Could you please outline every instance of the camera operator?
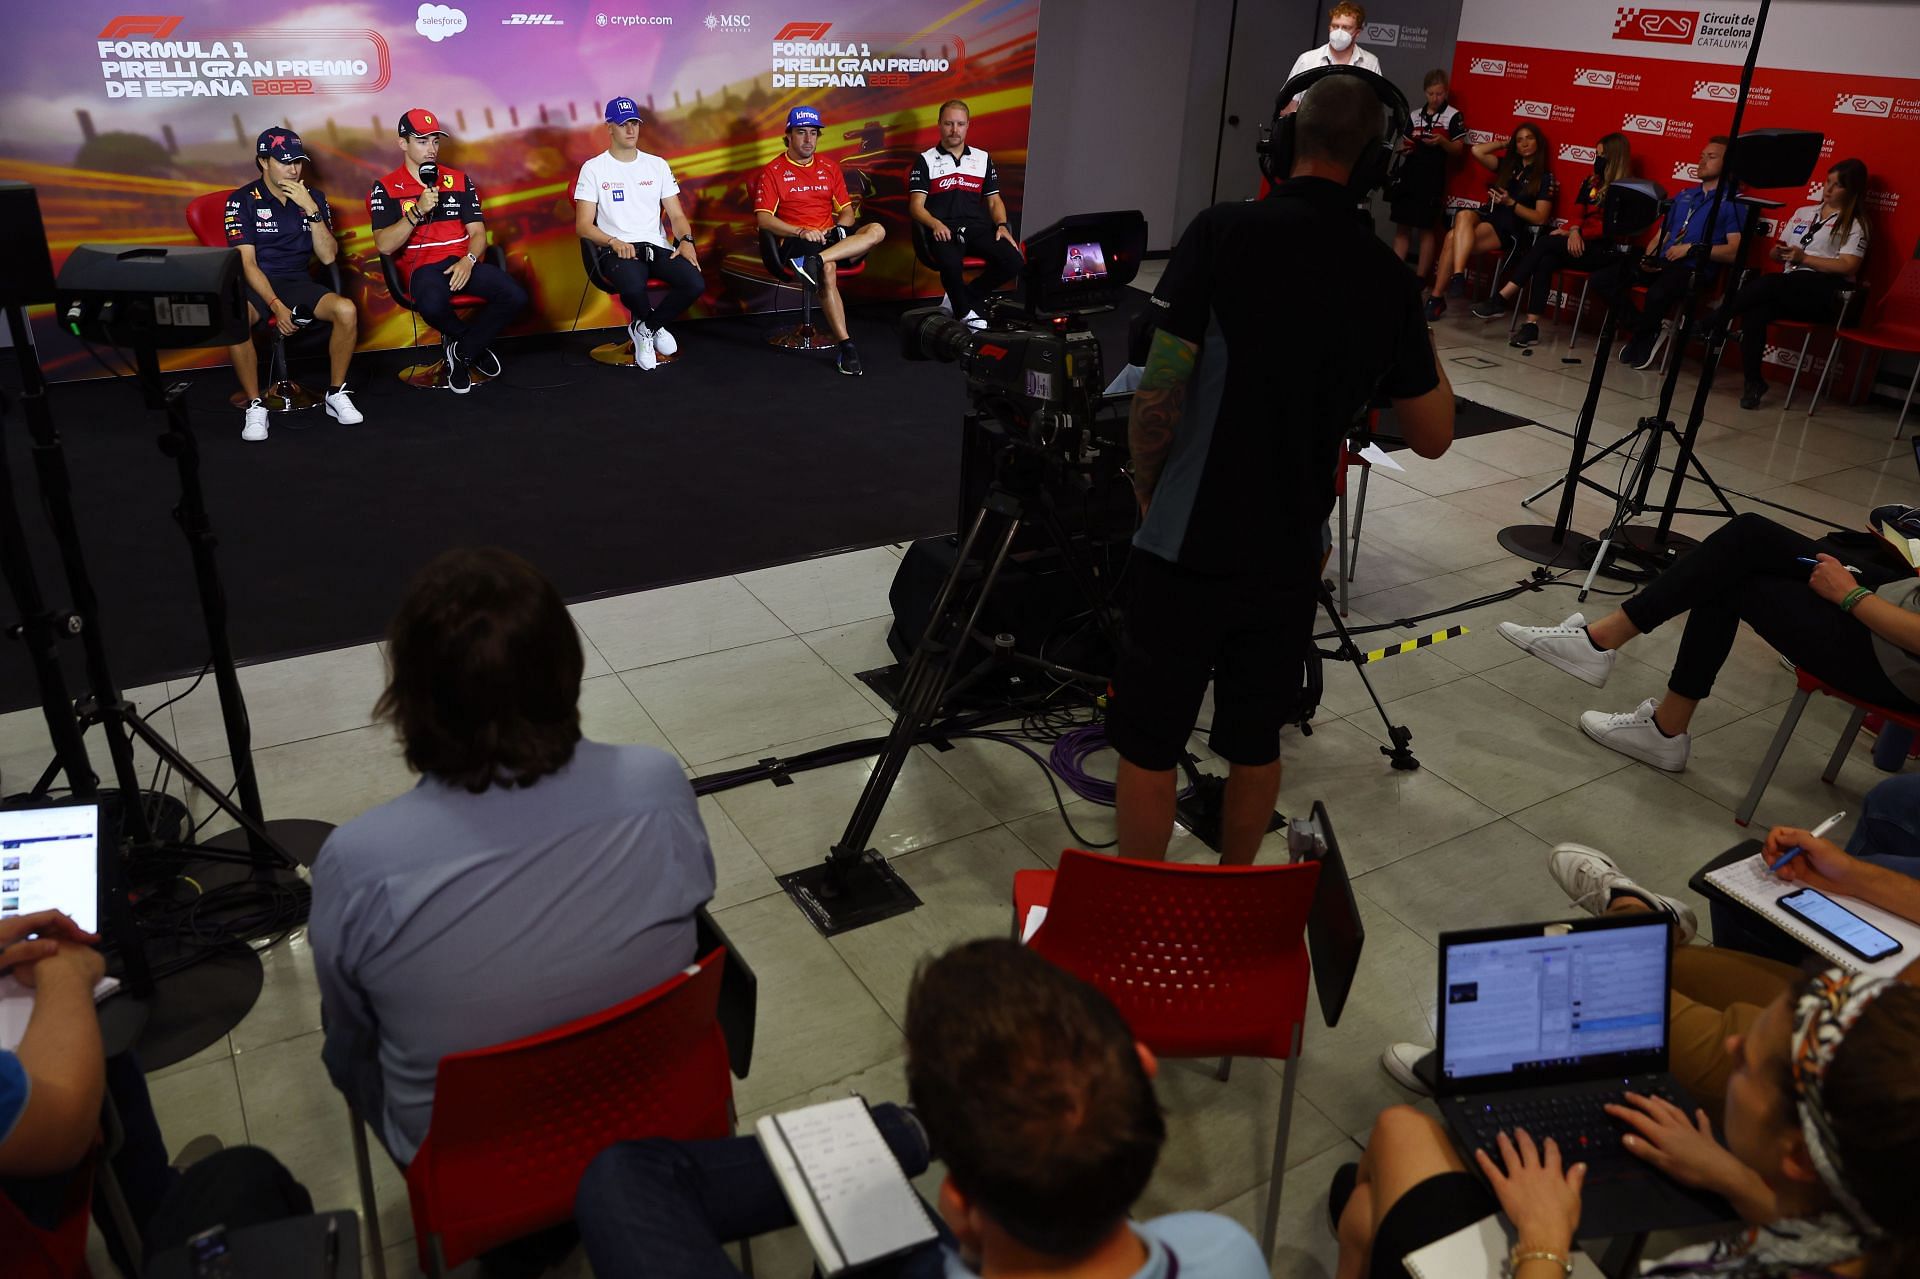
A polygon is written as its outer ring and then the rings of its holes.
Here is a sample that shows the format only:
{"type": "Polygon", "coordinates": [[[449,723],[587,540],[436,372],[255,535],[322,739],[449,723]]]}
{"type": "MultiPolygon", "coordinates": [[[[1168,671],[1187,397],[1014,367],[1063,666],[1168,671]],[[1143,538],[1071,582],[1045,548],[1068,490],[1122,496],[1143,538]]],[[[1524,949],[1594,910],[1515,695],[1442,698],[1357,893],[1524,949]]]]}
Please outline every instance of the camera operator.
{"type": "Polygon", "coordinates": [[[1129,439],[1142,524],[1134,539],[1125,649],[1116,674],[1109,733],[1118,754],[1118,852],[1128,858],[1164,859],[1175,815],[1175,771],[1211,680],[1216,694],[1210,744],[1231,765],[1220,825],[1223,862],[1252,863],[1273,811],[1280,780],[1279,737],[1302,693],[1318,598],[1322,524],[1331,511],[1340,449],[1349,424],[1373,397],[1389,397],[1405,439],[1421,457],[1438,457],[1453,441],[1453,395],[1421,315],[1417,281],[1354,211],[1353,165],[1384,136],[1382,103],[1363,72],[1343,72],[1314,83],[1301,99],[1289,177],[1260,202],[1220,204],[1200,214],[1184,233],[1153,299],[1157,326],[1130,418],[1129,439]]]}

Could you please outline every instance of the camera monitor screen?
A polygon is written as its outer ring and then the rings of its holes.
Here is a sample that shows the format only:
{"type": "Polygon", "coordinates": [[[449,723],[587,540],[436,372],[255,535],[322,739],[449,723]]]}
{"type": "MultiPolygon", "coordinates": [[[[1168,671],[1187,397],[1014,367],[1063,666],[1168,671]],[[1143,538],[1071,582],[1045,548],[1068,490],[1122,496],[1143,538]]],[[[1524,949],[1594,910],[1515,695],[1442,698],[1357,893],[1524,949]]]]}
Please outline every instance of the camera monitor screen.
{"type": "Polygon", "coordinates": [[[1062,282],[1087,279],[1104,279],[1108,274],[1101,244],[1097,241],[1069,245],[1061,276],[1062,282]]]}

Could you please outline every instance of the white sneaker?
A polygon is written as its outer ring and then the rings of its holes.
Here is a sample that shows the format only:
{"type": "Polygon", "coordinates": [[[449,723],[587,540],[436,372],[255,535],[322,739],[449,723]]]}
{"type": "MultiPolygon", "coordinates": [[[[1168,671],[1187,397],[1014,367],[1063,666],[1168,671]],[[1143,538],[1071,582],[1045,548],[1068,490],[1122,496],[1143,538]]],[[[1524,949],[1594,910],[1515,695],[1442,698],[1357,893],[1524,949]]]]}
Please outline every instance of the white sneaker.
{"type": "Polygon", "coordinates": [[[664,356],[669,357],[677,354],[678,346],[677,342],[668,331],[663,328],[657,328],[652,330],[654,348],[658,356],[664,356]]]}
{"type": "Polygon", "coordinates": [[[1497,628],[1500,635],[1519,648],[1596,687],[1604,687],[1618,659],[1616,651],[1596,649],[1588,635],[1583,614],[1576,612],[1555,627],[1527,626],[1509,622],[1501,622],[1497,628]]]}
{"type": "Polygon", "coordinates": [[[324,400],[326,412],[342,424],[350,425],[362,423],[364,418],[354,405],[350,390],[343,384],[339,390],[328,393],[324,400]]]}
{"type": "Polygon", "coordinates": [[[1591,915],[1605,914],[1617,894],[1624,893],[1638,899],[1653,909],[1671,914],[1676,922],[1678,943],[1685,944],[1698,933],[1698,921],[1694,910],[1682,901],[1652,892],[1638,885],[1620,870],[1612,860],[1596,850],[1576,843],[1563,843],[1556,846],[1550,856],[1549,872],[1574,903],[1591,915]]]}
{"type": "Polygon", "coordinates": [[[1629,757],[1669,772],[1684,771],[1690,752],[1690,734],[1685,732],[1672,736],[1665,734],[1653,720],[1658,699],[1648,697],[1634,711],[1612,714],[1596,711],[1584,712],[1580,718],[1581,729],[1593,740],[1629,757]]]}
{"type": "Polygon", "coordinates": [[[1416,1064],[1433,1051],[1425,1046],[1409,1042],[1399,1042],[1391,1045],[1383,1051],[1379,1059],[1381,1067],[1400,1086],[1420,1096],[1430,1096],[1432,1090],[1428,1084],[1416,1071],[1416,1064]]]}
{"type": "Polygon", "coordinates": [[[1635,367],[1642,370],[1654,367],[1658,362],[1662,352],[1673,331],[1673,321],[1663,321],[1657,334],[1648,349],[1648,353],[1635,367]]]}
{"type": "Polygon", "coordinates": [[[268,437],[268,412],[259,399],[251,400],[245,410],[243,430],[240,437],[245,441],[254,442],[265,441],[268,437]]]}
{"type": "Polygon", "coordinates": [[[985,330],[989,323],[976,312],[970,310],[962,320],[970,329],[979,330],[985,330]]]}
{"type": "Polygon", "coordinates": [[[653,335],[645,325],[636,321],[629,324],[628,328],[634,349],[635,363],[639,369],[650,371],[657,367],[657,358],[653,335]]]}

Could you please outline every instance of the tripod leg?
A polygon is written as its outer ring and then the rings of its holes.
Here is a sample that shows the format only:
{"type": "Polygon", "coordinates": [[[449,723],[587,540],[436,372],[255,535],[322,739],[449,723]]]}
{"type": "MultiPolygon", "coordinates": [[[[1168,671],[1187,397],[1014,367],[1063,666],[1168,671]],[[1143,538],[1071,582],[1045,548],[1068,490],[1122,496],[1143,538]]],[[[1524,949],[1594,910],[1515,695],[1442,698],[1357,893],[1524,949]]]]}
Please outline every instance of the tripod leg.
{"type": "MultiPolygon", "coordinates": [[[[1366,495],[1372,467],[1366,466],[1362,470],[1354,517],[1352,540],[1352,549],[1349,559],[1348,579],[1350,580],[1356,571],[1366,504],[1366,495]]],[[[1343,585],[1343,616],[1346,602],[1343,585]]]]}
{"type": "Polygon", "coordinates": [[[1339,606],[1343,616],[1348,607],[1348,585],[1350,581],[1348,535],[1348,516],[1346,490],[1343,482],[1337,498],[1338,512],[1338,576],[1340,595],[1339,606]]]}
{"type": "Polygon", "coordinates": [[[1389,756],[1395,769],[1409,771],[1420,767],[1410,750],[1411,732],[1406,727],[1393,724],[1367,675],[1365,655],[1353,642],[1352,637],[1339,615],[1331,595],[1322,585],[1319,592],[1321,604],[1339,638],[1341,656],[1353,664],[1387,730],[1391,746],[1381,748],[1381,752],[1389,756]]]}

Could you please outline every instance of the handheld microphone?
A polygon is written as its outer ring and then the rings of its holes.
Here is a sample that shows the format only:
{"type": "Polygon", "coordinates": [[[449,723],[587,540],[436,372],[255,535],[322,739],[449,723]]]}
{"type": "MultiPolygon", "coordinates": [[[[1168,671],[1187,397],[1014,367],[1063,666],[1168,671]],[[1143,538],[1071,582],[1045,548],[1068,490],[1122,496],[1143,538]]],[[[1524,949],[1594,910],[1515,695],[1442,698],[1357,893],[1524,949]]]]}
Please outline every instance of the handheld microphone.
{"type": "Polygon", "coordinates": [[[433,189],[437,187],[438,181],[438,171],[437,160],[428,160],[421,163],[419,167],[419,179],[424,189],[433,189]]]}
{"type": "Polygon", "coordinates": [[[316,317],[311,308],[304,304],[300,304],[290,308],[290,318],[297,328],[304,328],[313,323],[316,317]]]}

